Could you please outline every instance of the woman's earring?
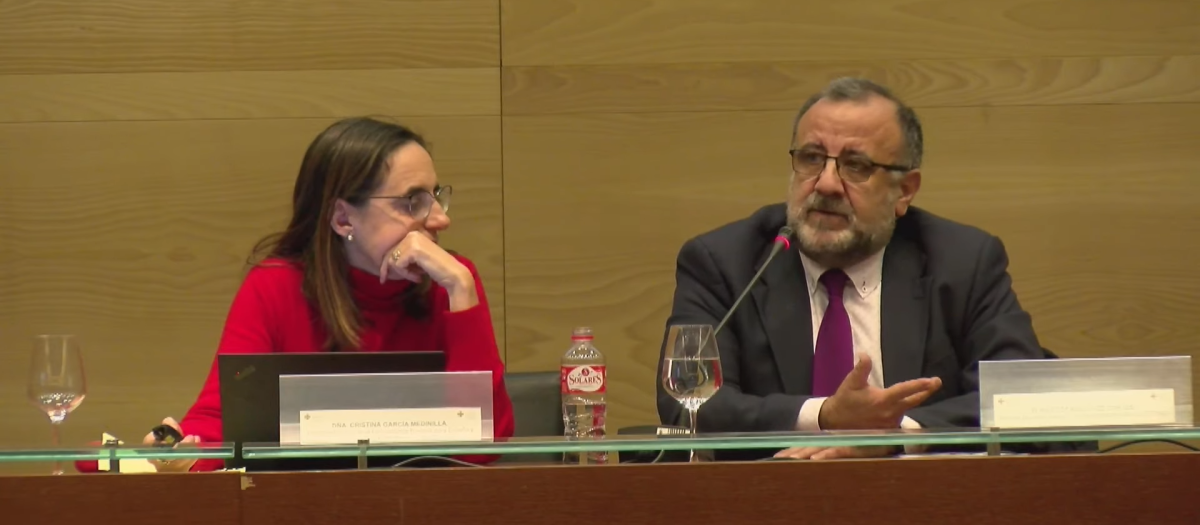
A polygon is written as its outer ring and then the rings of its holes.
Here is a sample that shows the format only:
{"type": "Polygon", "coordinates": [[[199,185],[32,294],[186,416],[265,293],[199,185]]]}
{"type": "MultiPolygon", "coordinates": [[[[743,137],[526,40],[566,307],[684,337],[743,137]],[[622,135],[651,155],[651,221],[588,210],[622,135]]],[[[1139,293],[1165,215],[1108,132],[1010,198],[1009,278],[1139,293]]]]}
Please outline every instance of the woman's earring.
{"type": "Polygon", "coordinates": [[[352,242],[354,240],[353,233],[351,232],[347,234],[346,239],[348,242],[352,242]]]}

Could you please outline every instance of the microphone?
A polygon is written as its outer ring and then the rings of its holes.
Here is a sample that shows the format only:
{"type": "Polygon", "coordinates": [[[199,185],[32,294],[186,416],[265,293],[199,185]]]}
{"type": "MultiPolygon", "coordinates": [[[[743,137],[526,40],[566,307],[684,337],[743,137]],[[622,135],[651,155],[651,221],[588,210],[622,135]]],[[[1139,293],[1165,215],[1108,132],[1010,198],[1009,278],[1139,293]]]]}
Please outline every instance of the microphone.
{"type": "Polygon", "coordinates": [[[736,310],[744,298],[750,291],[761,276],[764,271],[773,259],[781,250],[790,248],[790,238],[794,232],[792,228],[785,225],[778,232],[774,240],[774,246],[765,261],[744,289],[723,318],[713,332],[713,338],[719,333],[736,310]]]}
{"type": "MultiPolygon", "coordinates": [[[[793,229],[786,225],[779,229],[773,242],[774,244],[767,258],[733,304],[709,337],[715,338],[731,317],[745,297],[754,286],[772,260],[781,250],[790,248],[790,237],[794,234],[793,229]]],[[[657,463],[670,456],[671,461],[677,460],[684,461],[687,456],[678,452],[663,451],[635,451],[627,454],[634,457],[628,462],[639,463],[657,463]]],[[[618,430],[618,434],[626,433],[635,434],[647,434],[653,431],[660,435],[665,434],[669,435],[674,430],[687,427],[687,411],[681,410],[676,421],[677,427],[665,426],[644,426],[618,430]]],[[[623,451],[622,456],[627,455],[623,451]]]]}

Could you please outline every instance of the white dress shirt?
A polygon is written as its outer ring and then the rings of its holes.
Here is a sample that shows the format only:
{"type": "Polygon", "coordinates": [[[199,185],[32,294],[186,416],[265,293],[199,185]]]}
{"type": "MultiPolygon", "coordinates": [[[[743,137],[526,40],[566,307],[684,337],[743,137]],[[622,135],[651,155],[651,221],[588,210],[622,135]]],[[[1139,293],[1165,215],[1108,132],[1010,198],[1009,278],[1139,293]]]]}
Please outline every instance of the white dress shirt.
{"type": "MultiPolygon", "coordinates": [[[[883,362],[880,343],[881,319],[882,268],[884,249],[880,251],[855,265],[843,269],[849,278],[848,289],[843,296],[844,303],[852,328],[852,339],[856,363],[861,354],[870,357],[872,367],[867,384],[877,388],[884,388],[883,362]]],[[[808,285],[814,349],[820,326],[829,301],[826,289],[818,280],[827,269],[800,253],[808,285]]],[[[825,397],[813,397],[802,404],[796,430],[807,431],[821,430],[818,423],[818,416],[825,397]]],[[[920,425],[906,416],[901,423],[902,428],[920,429],[920,425]]]]}

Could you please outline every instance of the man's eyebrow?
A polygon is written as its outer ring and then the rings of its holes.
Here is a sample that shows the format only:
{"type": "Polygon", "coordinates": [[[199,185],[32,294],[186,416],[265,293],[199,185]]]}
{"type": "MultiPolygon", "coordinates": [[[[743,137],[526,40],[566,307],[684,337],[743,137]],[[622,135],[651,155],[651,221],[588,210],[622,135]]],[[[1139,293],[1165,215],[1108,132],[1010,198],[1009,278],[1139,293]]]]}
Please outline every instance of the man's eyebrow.
{"type": "Polygon", "coordinates": [[[851,156],[856,157],[860,157],[866,159],[872,158],[864,152],[858,149],[851,147],[844,148],[839,156],[847,157],[851,156]]]}

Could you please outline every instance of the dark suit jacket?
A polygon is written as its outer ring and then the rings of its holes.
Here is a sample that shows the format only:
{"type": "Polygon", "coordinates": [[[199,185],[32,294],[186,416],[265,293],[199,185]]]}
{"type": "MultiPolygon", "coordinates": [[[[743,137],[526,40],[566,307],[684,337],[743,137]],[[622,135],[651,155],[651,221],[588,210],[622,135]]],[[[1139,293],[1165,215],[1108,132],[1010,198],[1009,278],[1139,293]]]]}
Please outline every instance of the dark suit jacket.
{"type": "MultiPolygon", "coordinates": [[[[881,348],[885,386],[921,377],[940,376],[944,385],[925,404],[906,414],[924,427],[979,427],[978,363],[983,360],[1044,358],[1028,313],[1022,309],[1012,289],[1006,252],[999,239],[981,230],[945,219],[913,207],[898,222],[883,259],[881,299],[881,348]]],[[[717,337],[725,384],[699,411],[699,430],[710,432],[786,431],[794,429],[801,406],[811,395],[813,336],[807,283],[798,250],[794,248],[779,253],[717,337]]],[[[673,310],[667,324],[718,324],[770,252],[777,231],[786,223],[784,203],[762,208],[751,216],[686,241],[678,255],[673,310]]],[[[657,398],[660,419],[668,425],[680,421],[680,404],[664,392],[660,381],[657,398]]]]}

